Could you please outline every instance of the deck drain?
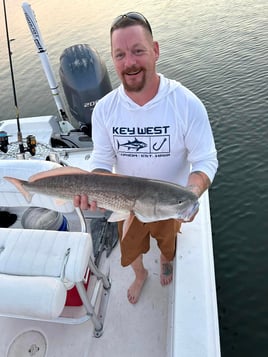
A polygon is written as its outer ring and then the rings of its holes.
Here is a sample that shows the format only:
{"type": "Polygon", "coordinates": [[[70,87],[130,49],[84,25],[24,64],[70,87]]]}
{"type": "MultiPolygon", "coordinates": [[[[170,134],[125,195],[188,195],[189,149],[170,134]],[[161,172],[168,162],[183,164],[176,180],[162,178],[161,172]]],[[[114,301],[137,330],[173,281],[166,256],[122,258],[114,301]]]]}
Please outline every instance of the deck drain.
{"type": "Polygon", "coordinates": [[[45,357],[47,349],[47,342],[44,336],[39,331],[35,331],[31,330],[32,331],[27,331],[16,337],[10,346],[8,352],[7,357],[45,357]]]}

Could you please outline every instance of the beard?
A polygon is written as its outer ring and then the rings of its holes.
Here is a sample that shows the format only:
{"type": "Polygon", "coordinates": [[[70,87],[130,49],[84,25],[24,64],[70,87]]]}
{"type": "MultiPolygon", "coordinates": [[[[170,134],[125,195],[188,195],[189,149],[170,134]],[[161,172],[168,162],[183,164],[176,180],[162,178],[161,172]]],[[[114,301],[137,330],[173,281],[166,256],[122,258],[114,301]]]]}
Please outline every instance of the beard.
{"type": "Polygon", "coordinates": [[[146,80],[145,74],[145,70],[142,68],[131,67],[123,72],[121,77],[123,86],[126,91],[129,92],[139,92],[144,88],[146,80]],[[139,73],[139,75],[142,74],[140,79],[134,78],[135,76],[134,74],[132,80],[131,77],[132,75],[128,73],[139,73]]]}

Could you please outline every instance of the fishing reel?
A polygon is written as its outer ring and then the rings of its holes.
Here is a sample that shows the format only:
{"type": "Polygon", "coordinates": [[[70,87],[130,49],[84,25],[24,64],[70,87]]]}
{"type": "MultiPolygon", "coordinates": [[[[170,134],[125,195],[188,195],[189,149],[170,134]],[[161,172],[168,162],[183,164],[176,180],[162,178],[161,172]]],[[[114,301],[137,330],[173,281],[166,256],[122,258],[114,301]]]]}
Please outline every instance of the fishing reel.
{"type": "Polygon", "coordinates": [[[8,136],[6,132],[4,131],[0,131],[0,150],[5,153],[7,153],[8,149],[9,142],[8,141],[8,136]]]}
{"type": "Polygon", "coordinates": [[[26,139],[26,143],[27,147],[25,151],[28,151],[33,157],[36,153],[36,144],[37,146],[36,137],[33,135],[28,135],[26,139]]]}
{"type": "MultiPolygon", "coordinates": [[[[32,155],[30,156],[35,156],[36,152],[36,145],[37,147],[36,137],[33,135],[28,135],[26,139],[26,146],[25,148],[23,144],[20,145],[20,153],[23,154],[26,152],[28,152],[32,155]]],[[[8,149],[9,142],[7,133],[4,131],[0,131],[0,151],[4,152],[2,153],[7,153],[8,149]]]]}

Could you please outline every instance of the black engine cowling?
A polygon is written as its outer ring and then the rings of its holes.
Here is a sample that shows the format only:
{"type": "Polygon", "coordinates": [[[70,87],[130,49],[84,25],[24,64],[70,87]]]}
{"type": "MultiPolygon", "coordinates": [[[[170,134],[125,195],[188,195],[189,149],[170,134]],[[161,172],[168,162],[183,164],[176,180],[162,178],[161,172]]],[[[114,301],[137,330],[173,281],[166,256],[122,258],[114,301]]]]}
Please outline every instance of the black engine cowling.
{"type": "Polygon", "coordinates": [[[60,57],[60,67],[59,72],[66,99],[68,103],[71,115],[83,126],[87,126],[88,133],[91,133],[91,120],[92,112],[98,100],[113,89],[112,88],[107,69],[105,64],[100,57],[97,51],[86,44],[78,44],[65,49],[60,57]]]}

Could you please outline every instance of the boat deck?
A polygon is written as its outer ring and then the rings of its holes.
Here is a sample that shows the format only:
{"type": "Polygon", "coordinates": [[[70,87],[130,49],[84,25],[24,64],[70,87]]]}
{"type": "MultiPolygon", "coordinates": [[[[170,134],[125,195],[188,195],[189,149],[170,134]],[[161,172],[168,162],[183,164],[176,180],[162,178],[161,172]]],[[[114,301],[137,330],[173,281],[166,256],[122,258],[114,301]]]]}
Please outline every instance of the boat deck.
{"type": "MultiPolygon", "coordinates": [[[[174,282],[165,288],[161,286],[159,280],[159,252],[152,238],[151,250],[144,256],[144,262],[149,271],[149,275],[138,303],[134,306],[128,302],[126,292],[133,279],[133,274],[130,267],[122,268],[120,264],[120,251],[118,243],[105,263],[103,258],[99,264],[107,267],[107,261],[110,271],[111,287],[104,324],[104,332],[100,338],[93,337],[93,326],[90,320],[80,325],[70,325],[46,322],[13,319],[1,317],[0,322],[1,329],[0,348],[0,355],[4,357],[25,357],[30,355],[40,357],[78,356],[85,357],[119,356],[146,357],[152,355],[156,357],[177,356],[176,351],[180,351],[179,357],[220,357],[214,269],[211,237],[209,212],[207,211],[208,197],[206,193],[201,202],[200,212],[193,223],[183,225],[182,232],[178,237],[178,247],[177,254],[174,264],[174,282]]],[[[70,309],[82,309],[67,307],[67,314],[70,309]]]]}

